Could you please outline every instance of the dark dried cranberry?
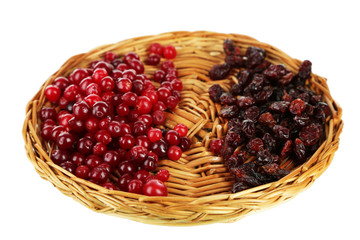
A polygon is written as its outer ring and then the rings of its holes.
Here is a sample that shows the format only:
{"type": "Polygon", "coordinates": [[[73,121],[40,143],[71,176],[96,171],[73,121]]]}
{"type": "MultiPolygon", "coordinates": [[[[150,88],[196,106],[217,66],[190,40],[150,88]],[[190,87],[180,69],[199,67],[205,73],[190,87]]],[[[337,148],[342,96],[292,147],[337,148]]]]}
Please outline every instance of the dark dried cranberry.
{"type": "Polygon", "coordinates": [[[308,126],[306,125],[310,124],[311,120],[310,120],[309,116],[308,116],[305,114],[300,114],[302,115],[297,115],[293,117],[294,122],[297,126],[301,127],[308,126]]]}
{"type": "Polygon", "coordinates": [[[231,39],[225,39],[223,44],[223,48],[226,55],[240,55],[240,48],[236,46],[235,47],[231,39]]]}
{"type": "Polygon", "coordinates": [[[234,132],[230,131],[229,130],[225,136],[225,143],[226,143],[232,147],[235,148],[239,146],[243,141],[244,140],[239,133],[234,132]]]}
{"type": "Polygon", "coordinates": [[[303,142],[298,138],[296,138],[294,142],[294,146],[293,150],[298,160],[302,161],[301,162],[305,159],[306,155],[306,148],[303,142]]]}
{"type": "Polygon", "coordinates": [[[232,154],[234,150],[234,148],[229,145],[230,144],[224,143],[222,146],[221,150],[220,151],[220,156],[225,160],[227,160],[232,154]]]}
{"type": "Polygon", "coordinates": [[[227,55],[225,59],[225,62],[232,67],[237,68],[244,67],[245,63],[245,61],[242,56],[238,55],[227,55]]]}
{"type": "Polygon", "coordinates": [[[229,74],[230,70],[230,65],[226,63],[222,63],[224,64],[217,64],[212,67],[209,72],[210,79],[214,80],[218,80],[223,79],[229,74]]]}
{"type": "Polygon", "coordinates": [[[265,79],[264,75],[260,74],[254,74],[253,78],[249,85],[248,86],[250,90],[252,93],[256,93],[260,91],[263,87],[265,83],[265,79]]]}
{"type": "Polygon", "coordinates": [[[262,103],[269,100],[270,96],[271,97],[273,93],[273,88],[270,86],[265,86],[260,92],[256,93],[253,95],[255,100],[256,100],[257,103],[262,103]]]}
{"type": "Polygon", "coordinates": [[[266,174],[271,175],[271,176],[275,175],[279,172],[280,168],[280,166],[278,164],[274,163],[271,163],[267,164],[263,166],[262,167],[262,168],[266,174]]]}
{"type": "Polygon", "coordinates": [[[240,84],[235,84],[231,87],[230,92],[233,96],[235,96],[240,95],[242,91],[242,88],[240,84]]]}
{"type": "Polygon", "coordinates": [[[286,68],[282,65],[270,65],[264,72],[263,74],[268,78],[272,80],[279,79],[287,73],[287,72],[286,68]]]}
{"type": "Polygon", "coordinates": [[[266,150],[267,149],[263,149],[259,151],[257,151],[256,156],[256,157],[255,161],[257,165],[261,166],[272,163],[273,161],[272,155],[271,155],[270,151],[266,150]]]}
{"type": "Polygon", "coordinates": [[[306,92],[300,94],[296,97],[302,100],[306,103],[308,103],[310,100],[310,94],[306,92]]]}
{"type": "Polygon", "coordinates": [[[236,102],[236,98],[231,95],[230,93],[224,92],[220,97],[220,103],[223,105],[234,105],[236,102]]]}
{"type": "Polygon", "coordinates": [[[262,72],[270,66],[272,64],[268,61],[264,60],[261,64],[258,65],[250,71],[253,73],[260,73],[262,72]]]}
{"type": "Polygon", "coordinates": [[[245,151],[235,151],[225,163],[225,164],[229,169],[232,168],[237,167],[244,163],[245,162],[245,158],[246,154],[245,151]]]}
{"type": "Polygon", "coordinates": [[[320,136],[320,126],[317,124],[313,123],[308,126],[302,128],[299,134],[300,141],[301,139],[306,147],[307,146],[313,145],[319,140],[320,136]]]}
{"type": "Polygon", "coordinates": [[[265,50],[257,47],[251,47],[248,47],[246,51],[247,63],[247,67],[251,69],[262,63],[265,58],[266,55],[265,50]]]}
{"type": "Polygon", "coordinates": [[[264,144],[264,148],[268,149],[269,151],[273,151],[276,147],[276,140],[272,137],[270,133],[265,133],[262,138],[262,140],[264,144]]]}
{"type": "Polygon", "coordinates": [[[248,144],[246,146],[248,152],[255,155],[259,151],[264,149],[264,145],[262,140],[259,138],[255,138],[248,142],[248,144]]]}
{"type": "Polygon", "coordinates": [[[221,98],[222,93],[224,93],[224,91],[222,87],[218,84],[215,84],[211,86],[208,91],[209,93],[210,99],[214,102],[219,102],[220,100],[220,96],[221,98]]]}
{"type": "Polygon", "coordinates": [[[221,111],[220,109],[219,115],[222,117],[228,118],[232,118],[238,115],[238,107],[234,105],[230,105],[232,106],[222,106],[221,111]]]}
{"type": "Polygon", "coordinates": [[[270,112],[266,112],[266,113],[261,114],[258,119],[258,122],[267,126],[271,128],[276,124],[276,123],[275,119],[274,119],[272,114],[270,112]]]}
{"type": "Polygon", "coordinates": [[[291,140],[287,140],[284,145],[280,153],[280,157],[283,159],[287,157],[291,154],[292,150],[292,142],[291,140]]]}
{"type": "Polygon", "coordinates": [[[281,113],[285,113],[288,110],[290,103],[285,101],[276,101],[278,102],[273,102],[269,107],[269,109],[275,112],[281,113]]]}
{"type": "Polygon", "coordinates": [[[238,133],[242,132],[241,131],[241,120],[238,118],[232,118],[228,123],[227,125],[228,129],[228,131],[232,131],[238,133]]]}
{"type": "Polygon", "coordinates": [[[314,110],[315,110],[314,114],[315,118],[321,119],[321,120],[325,121],[326,118],[331,115],[330,109],[326,103],[322,102],[318,102],[316,105],[314,110]]]}
{"type": "Polygon", "coordinates": [[[280,125],[275,125],[272,130],[273,130],[274,134],[275,132],[275,137],[281,140],[285,140],[289,139],[289,135],[290,133],[289,129],[280,125]]]}
{"type": "Polygon", "coordinates": [[[237,101],[237,104],[239,108],[247,108],[255,104],[255,102],[254,98],[250,97],[245,97],[244,96],[240,97],[237,101]]]}
{"type": "Polygon", "coordinates": [[[295,75],[291,72],[289,72],[283,76],[278,80],[278,84],[282,86],[288,85],[293,79],[295,75]]]}
{"type": "Polygon", "coordinates": [[[301,79],[305,79],[309,78],[311,74],[311,70],[312,64],[309,60],[304,60],[306,61],[303,61],[299,69],[298,75],[301,79]]]}
{"type": "Polygon", "coordinates": [[[289,110],[292,114],[297,115],[301,115],[301,113],[305,110],[306,106],[305,102],[302,100],[298,98],[296,99],[291,102],[289,106],[289,110]]]}
{"type": "Polygon", "coordinates": [[[294,99],[293,98],[292,96],[288,94],[286,90],[282,91],[284,92],[282,99],[283,101],[290,102],[294,99]]]}
{"type": "Polygon", "coordinates": [[[252,106],[245,110],[244,117],[244,119],[249,119],[254,121],[255,122],[256,122],[259,116],[260,112],[258,107],[256,106],[252,106]]]}
{"type": "Polygon", "coordinates": [[[255,135],[256,128],[254,122],[252,120],[246,119],[242,121],[241,127],[241,131],[250,139],[255,135]]]}
{"type": "Polygon", "coordinates": [[[242,70],[244,71],[240,71],[237,76],[238,82],[238,84],[242,87],[244,87],[249,80],[251,76],[250,72],[247,70],[242,70]]]}
{"type": "Polygon", "coordinates": [[[314,105],[315,105],[322,100],[322,96],[320,95],[315,95],[315,94],[311,96],[310,99],[309,103],[313,104],[314,105]]]}

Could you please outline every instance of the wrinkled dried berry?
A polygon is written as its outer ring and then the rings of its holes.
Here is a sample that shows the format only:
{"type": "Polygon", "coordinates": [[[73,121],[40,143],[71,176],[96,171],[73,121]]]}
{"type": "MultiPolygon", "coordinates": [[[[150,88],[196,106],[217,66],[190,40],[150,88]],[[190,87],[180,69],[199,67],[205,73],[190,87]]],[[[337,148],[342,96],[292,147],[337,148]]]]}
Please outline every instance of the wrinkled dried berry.
{"type": "Polygon", "coordinates": [[[236,98],[229,93],[225,92],[221,94],[220,99],[220,103],[223,105],[234,105],[236,102],[236,98]]]}
{"type": "Polygon", "coordinates": [[[208,91],[209,93],[210,99],[214,102],[220,102],[220,98],[221,96],[224,92],[223,88],[218,84],[215,84],[211,86],[208,91]]]}
{"type": "Polygon", "coordinates": [[[247,67],[251,69],[262,63],[264,60],[266,55],[265,50],[257,47],[248,47],[246,51],[247,63],[247,67]]]}
{"type": "Polygon", "coordinates": [[[262,72],[270,66],[272,64],[269,61],[265,60],[260,64],[258,65],[250,71],[253,73],[260,73],[262,72]]]}
{"type": "Polygon", "coordinates": [[[268,163],[270,164],[263,165],[262,168],[266,174],[273,176],[277,174],[279,172],[280,168],[280,166],[278,164],[274,163],[268,163]]]}
{"type": "Polygon", "coordinates": [[[259,138],[255,138],[248,142],[248,144],[246,146],[248,152],[255,155],[259,151],[264,149],[264,145],[262,140],[259,138]]]}
{"type": "Polygon", "coordinates": [[[261,166],[272,163],[273,161],[273,159],[271,153],[266,149],[262,149],[256,153],[256,157],[255,161],[257,165],[261,166]]]}
{"type": "Polygon", "coordinates": [[[240,84],[235,84],[231,87],[230,92],[233,96],[235,96],[240,95],[242,91],[242,88],[240,84]]]}
{"type": "Polygon", "coordinates": [[[276,123],[275,119],[274,119],[272,114],[270,112],[266,112],[266,113],[261,114],[258,119],[258,122],[267,126],[271,128],[273,128],[274,125],[276,125],[276,123]]]}
{"type": "Polygon", "coordinates": [[[225,163],[225,164],[229,169],[237,167],[241,165],[245,162],[245,158],[246,154],[245,151],[235,151],[225,163]]]}
{"type": "Polygon", "coordinates": [[[292,142],[291,140],[287,140],[284,145],[280,153],[280,158],[284,159],[285,158],[289,156],[291,154],[292,150],[292,142]]]}
{"type": "Polygon", "coordinates": [[[275,112],[281,113],[285,113],[288,110],[290,103],[285,101],[276,101],[278,102],[273,102],[269,107],[269,109],[275,112]]]}
{"type": "Polygon", "coordinates": [[[296,125],[300,127],[303,127],[308,125],[308,123],[309,125],[311,121],[309,117],[310,116],[305,115],[307,114],[301,114],[303,115],[298,115],[294,116],[293,120],[296,125]]]}
{"type": "Polygon", "coordinates": [[[265,83],[265,79],[264,75],[260,74],[254,74],[253,78],[248,87],[252,93],[256,93],[260,91],[263,87],[265,83]]]}
{"type": "Polygon", "coordinates": [[[222,117],[228,118],[232,118],[238,115],[238,107],[234,105],[230,105],[232,106],[222,106],[221,111],[220,109],[219,115],[222,117]]]}
{"type": "Polygon", "coordinates": [[[297,115],[301,115],[301,113],[305,110],[306,106],[305,102],[302,100],[298,98],[296,99],[291,102],[289,106],[289,110],[292,114],[297,115]]]}
{"type": "Polygon", "coordinates": [[[229,64],[225,63],[221,64],[217,64],[212,67],[209,72],[210,79],[215,80],[219,80],[223,79],[229,74],[230,70],[231,69],[229,64]]]}
{"type": "Polygon", "coordinates": [[[293,150],[298,160],[303,161],[305,159],[306,155],[306,148],[303,142],[298,138],[296,138],[294,142],[294,146],[293,150]]]}
{"type": "Polygon", "coordinates": [[[255,125],[253,121],[248,119],[244,119],[246,120],[243,120],[241,126],[241,130],[245,135],[246,137],[247,135],[248,139],[251,139],[255,134],[256,129],[255,125]]]}
{"type": "Polygon", "coordinates": [[[239,47],[234,45],[231,39],[225,39],[223,44],[223,48],[226,55],[240,55],[240,49],[239,47]]]}
{"type": "Polygon", "coordinates": [[[254,121],[255,122],[256,122],[259,116],[260,112],[258,107],[256,106],[253,106],[249,107],[249,108],[245,110],[244,115],[244,119],[249,119],[254,121]]]}
{"type": "Polygon", "coordinates": [[[314,114],[315,118],[321,119],[321,120],[325,121],[326,118],[331,115],[330,109],[326,103],[322,102],[318,102],[315,107],[315,112],[314,114]]]}
{"type": "Polygon", "coordinates": [[[298,75],[301,79],[305,79],[309,78],[311,74],[311,70],[312,64],[310,61],[306,60],[304,61],[303,61],[299,69],[298,75]]]}
{"type": "Polygon", "coordinates": [[[247,108],[255,104],[255,102],[254,98],[250,97],[241,97],[237,100],[237,104],[239,108],[247,108]]]}
{"type": "Polygon", "coordinates": [[[270,133],[265,133],[262,138],[262,140],[264,144],[264,148],[270,150],[268,151],[272,151],[275,150],[276,146],[276,140],[272,137],[270,133]]]}
{"type": "Polygon", "coordinates": [[[313,145],[319,140],[320,136],[320,126],[317,124],[316,124],[313,123],[308,126],[302,128],[299,134],[300,141],[301,139],[306,147],[307,146],[313,145]]]}
{"type": "Polygon", "coordinates": [[[244,66],[245,65],[245,61],[242,56],[238,55],[227,55],[225,59],[225,61],[230,67],[239,68],[244,66]]]}
{"type": "Polygon", "coordinates": [[[295,75],[291,72],[288,73],[281,77],[278,81],[278,85],[283,86],[288,85],[293,79],[295,75]]]}
{"type": "Polygon", "coordinates": [[[233,118],[228,122],[227,127],[228,127],[228,131],[232,131],[238,133],[242,132],[241,131],[241,127],[242,121],[238,118],[233,118]]]}
{"type": "Polygon", "coordinates": [[[238,82],[238,84],[242,87],[244,87],[250,79],[251,75],[251,73],[247,70],[243,70],[239,72],[237,76],[238,82]]]}
{"type": "Polygon", "coordinates": [[[272,96],[273,92],[273,88],[270,86],[265,86],[260,92],[256,93],[253,95],[255,100],[256,100],[256,103],[262,103],[268,101],[271,96],[272,96]]]}
{"type": "Polygon", "coordinates": [[[239,133],[233,132],[232,131],[228,131],[225,137],[225,143],[226,143],[230,146],[234,148],[238,147],[243,141],[244,140],[239,133]]]}
{"type": "Polygon", "coordinates": [[[289,135],[290,133],[289,129],[280,125],[275,125],[272,129],[275,134],[275,137],[281,140],[285,140],[289,139],[289,135]]]}
{"type": "Polygon", "coordinates": [[[284,76],[287,72],[286,68],[282,65],[271,65],[264,71],[264,75],[268,78],[272,80],[277,80],[284,76]]]}
{"type": "Polygon", "coordinates": [[[234,150],[234,148],[229,145],[230,144],[224,143],[222,146],[221,151],[220,149],[220,154],[224,160],[227,160],[232,154],[234,150]]]}

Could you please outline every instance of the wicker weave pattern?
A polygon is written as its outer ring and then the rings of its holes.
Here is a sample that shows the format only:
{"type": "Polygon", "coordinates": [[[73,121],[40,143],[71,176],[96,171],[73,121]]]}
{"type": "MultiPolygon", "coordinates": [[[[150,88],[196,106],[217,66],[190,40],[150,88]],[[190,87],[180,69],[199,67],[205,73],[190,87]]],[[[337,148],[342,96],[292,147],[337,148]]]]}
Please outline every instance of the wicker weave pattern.
{"type": "MultiPolygon", "coordinates": [[[[221,158],[213,155],[208,149],[211,139],[222,136],[226,131],[225,120],[216,116],[220,106],[211,102],[206,89],[214,83],[207,77],[208,70],[216,63],[223,62],[224,56],[222,45],[224,39],[230,38],[244,49],[250,45],[264,48],[267,52],[267,59],[273,63],[284,63],[289,70],[296,72],[302,62],[288,56],[279,49],[246,36],[234,34],[222,34],[210,32],[172,32],[153,36],[139,37],[99,47],[87,53],[74,56],[64,63],[62,67],[47,80],[26,107],[26,117],[23,128],[23,136],[28,157],[41,177],[49,181],[64,194],[70,196],[82,204],[95,211],[152,224],[171,225],[194,225],[235,221],[253,212],[274,206],[290,199],[310,186],[329,166],[339,145],[339,138],[343,125],[341,118],[342,110],[331,97],[325,79],[313,74],[307,86],[316,92],[323,94],[325,100],[331,108],[332,116],[328,119],[326,127],[326,140],[312,157],[303,165],[293,170],[291,174],[276,182],[264,185],[234,194],[229,193],[233,183],[231,175],[226,171],[221,158]],[[38,112],[44,104],[49,105],[45,101],[44,90],[56,77],[69,74],[77,67],[85,67],[94,60],[102,57],[105,52],[112,51],[120,56],[132,51],[137,52],[142,60],[146,58],[148,46],[154,42],[177,46],[178,56],[174,61],[185,89],[181,93],[182,99],[175,111],[167,114],[166,126],[171,128],[177,123],[185,123],[189,128],[189,135],[194,143],[189,151],[185,152],[179,161],[162,160],[159,164],[159,169],[166,168],[172,174],[167,184],[169,197],[150,197],[118,191],[111,191],[76,177],[53,163],[49,157],[53,147],[40,140],[38,112]]],[[[230,76],[226,80],[215,81],[227,89],[235,78],[230,76]]],[[[146,74],[152,74],[158,68],[146,65],[146,74]]],[[[282,166],[289,168],[293,167],[291,159],[287,159],[282,166]]],[[[118,176],[112,176],[115,181],[118,176]]]]}

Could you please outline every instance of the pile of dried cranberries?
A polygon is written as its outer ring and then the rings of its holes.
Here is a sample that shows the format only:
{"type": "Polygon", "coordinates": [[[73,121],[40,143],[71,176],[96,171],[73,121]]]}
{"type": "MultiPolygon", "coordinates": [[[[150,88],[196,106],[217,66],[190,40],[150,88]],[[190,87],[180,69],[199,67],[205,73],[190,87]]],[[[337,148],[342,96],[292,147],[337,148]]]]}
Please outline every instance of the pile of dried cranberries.
{"type": "Polygon", "coordinates": [[[237,75],[238,82],[231,86],[230,92],[226,92],[220,85],[216,84],[209,88],[209,93],[211,100],[222,105],[219,115],[224,118],[228,119],[227,127],[228,131],[223,139],[216,139],[211,142],[211,148],[213,152],[220,155],[224,160],[226,165],[235,178],[235,182],[232,191],[237,192],[277,180],[288,174],[289,170],[280,168],[281,162],[291,156],[299,165],[315,152],[324,137],[324,128],[326,119],[331,113],[327,104],[321,101],[322,97],[305,87],[305,82],[311,75],[311,62],[307,60],[302,63],[297,75],[286,69],[284,65],[274,65],[265,59],[266,55],[265,50],[257,47],[248,47],[245,54],[241,55],[241,49],[233,44],[232,40],[228,39],[223,42],[226,55],[225,63],[213,66],[209,72],[210,78],[214,80],[224,79],[234,67],[240,69],[237,75]],[[251,155],[254,160],[246,161],[251,155]]]}
{"type": "Polygon", "coordinates": [[[154,73],[153,80],[161,84],[157,90],[149,77],[144,74],[144,65],[137,54],[133,52],[127,53],[122,59],[111,52],[106,53],[103,60],[94,60],[88,68],[77,68],[69,76],[56,78],[52,84],[46,87],[44,94],[47,100],[53,103],[51,107],[43,107],[38,114],[41,120],[41,135],[44,140],[54,143],[55,147],[51,154],[52,161],[80,178],[85,179],[111,190],[120,190],[152,196],[167,196],[167,189],[164,183],[169,177],[169,170],[163,169],[152,175],[156,169],[159,158],[167,157],[175,161],[181,157],[183,151],[189,149],[191,143],[190,139],[186,137],[188,130],[184,124],[177,124],[173,130],[162,129],[155,126],[164,124],[165,120],[164,111],[175,109],[180,99],[180,92],[182,88],[182,82],[177,78],[178,74],[173,62],[168,59],[176,58],[176,49],[172,46],[163,46],[154,42],[149,49],[149,54],[144,63],[151,65],[160,65],[160,69],[154,73]],[[163,56],[166,60],[160,63],[163,56]]]}

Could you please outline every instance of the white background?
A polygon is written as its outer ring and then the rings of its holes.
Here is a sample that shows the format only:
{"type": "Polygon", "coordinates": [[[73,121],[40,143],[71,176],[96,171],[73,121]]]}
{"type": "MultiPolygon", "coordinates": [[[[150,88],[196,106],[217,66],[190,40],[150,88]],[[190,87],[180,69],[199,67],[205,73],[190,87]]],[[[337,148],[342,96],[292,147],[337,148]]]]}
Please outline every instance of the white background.
{"type": "Polygon", "coordinates": [[[130,1],[0,1],[0,67],[1,127],[0,202],[1,210],[0,239],[148,239],[330,239],[360,239],[359,228],[359,181],[360,173],[359,140],[359,63],[359,8],[355,6],[356,1],[228,1],[130,1]],[[312,60],[314,73],[326,77],[333,97],[343,107],[345,127],[341,137],[340,147],[327,171],[307,190],[294,199],[275,208],[254,214],[234,223],[189,227],[169,227],[148,225],[93,212],[61,193],[48,182],[39,177],[26,156],[21,132],[26,104],[38,90],[43,82],[70,57],[79,53],[86,52],[99,45],[116,42],[129,38],[179,30],[206,30],[227,33],[245,34],[275,46],[292,56],[302,60],[312,60]]]}

